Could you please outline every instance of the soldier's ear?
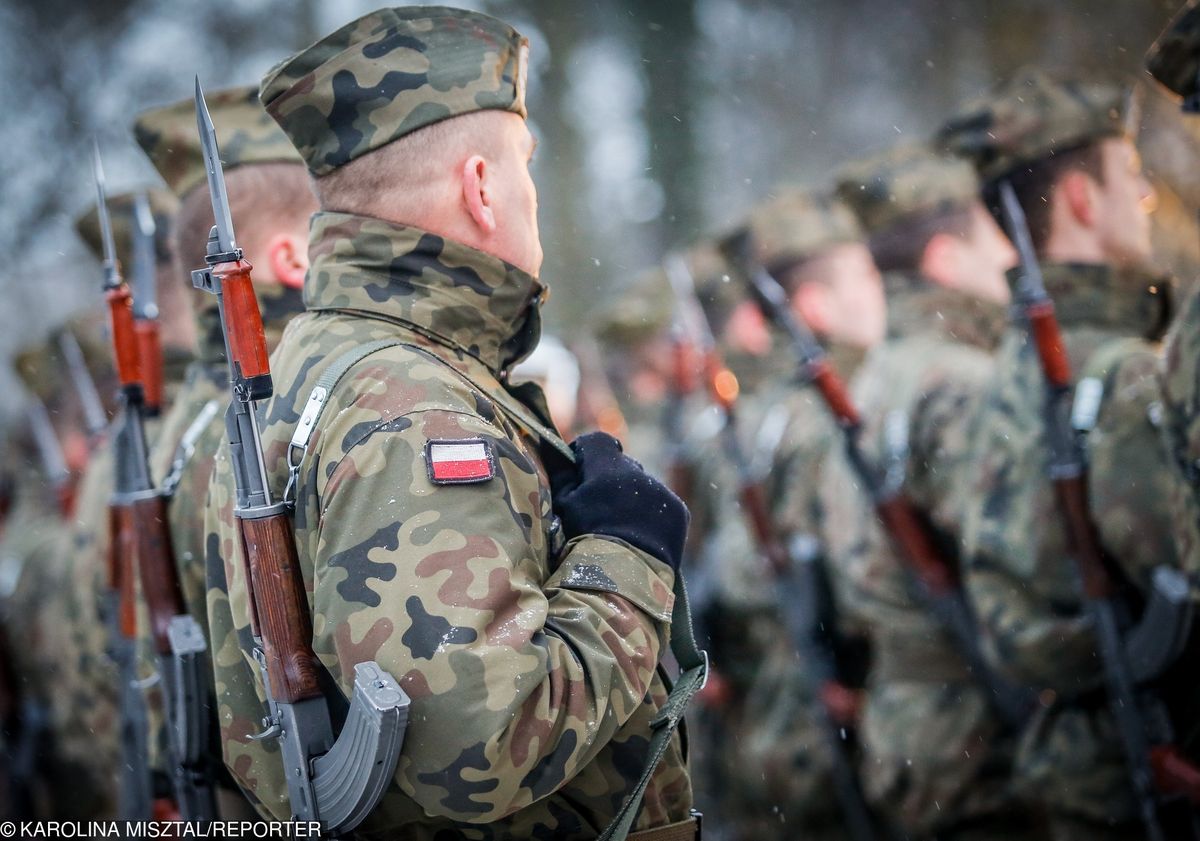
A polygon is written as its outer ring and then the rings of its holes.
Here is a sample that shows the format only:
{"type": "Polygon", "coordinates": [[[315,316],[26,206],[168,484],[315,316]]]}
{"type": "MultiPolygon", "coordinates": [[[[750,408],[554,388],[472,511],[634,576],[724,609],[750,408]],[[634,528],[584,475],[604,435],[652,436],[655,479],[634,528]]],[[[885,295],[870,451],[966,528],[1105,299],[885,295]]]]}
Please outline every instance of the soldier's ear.
{"type": "Polygon", "coordinates": [[[958,238],[945,232],[938,232],[931,237],[922,251],[918,269],[923,276],[937,285],[955,289],[959,284],[961,272],[962,244],[958,238]]]}
{"type": "Polygon", "coordinates": [[[1099,186],[1093,177],[1080,170],[1070,170],[1061,176],[1054,188],[1054,199],[1058,200],[1063,210],[1078,224],[1086,228],[1094,228],[1098,218],[1099,186]]]}
{"type": "Polygon", "coordinates": [[[801,282],[795,289],[790,299],[790,303],[794,314],[803,321],[818,335],[826,335],[831,331],[833,315],[829,288],[823,282],[801,282]]]}
{"type": "Polygon", "coordinates": [[[490,166],[485,158],[479,155],[473,155],[464,163],[461,174],[461,188],[465,207],[473,223],[485,236],[489,236],[495,232],[497,227],[491,192],[491,177],[490,166]]]}
{"type": "Polygon", "coordinates": [[[265,249],[269,265],[275,279],[283,286],[296,289],[302,288],[309,263],[307,252],[307,238],[288,232],[280,232],[268,239],[265,249]]]}

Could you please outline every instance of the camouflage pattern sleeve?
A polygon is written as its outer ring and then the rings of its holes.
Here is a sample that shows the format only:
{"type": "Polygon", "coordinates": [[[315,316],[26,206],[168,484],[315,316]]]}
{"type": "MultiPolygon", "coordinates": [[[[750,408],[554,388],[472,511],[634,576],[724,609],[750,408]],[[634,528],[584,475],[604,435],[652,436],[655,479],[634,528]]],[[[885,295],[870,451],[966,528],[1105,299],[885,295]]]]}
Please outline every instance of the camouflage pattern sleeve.
{"type": "MultiPolygon", "coordinates": [[[[1039,405],[1044,386],[1033,352],[1011,336],[1002,353],[1009,358],[989,399],[974,444],[980,494],[967,519],[967,542],[972,554],[966,582],[976,605],[987,643],[997,667],[1019,682],[1067,693],[1087,691],[1101,680],[1094,638],[1082,609],[1078,583],[1051,486],[1046,478],[1046,455],[1039,405]]],[[[1144,350],[1119,358],[1103,376],[1104,392],[1096,423],[1087,440],[1091,510],[1104,547],[1136,585],[1144,586],[1153,565],[1173,562],[1175,555],[1164,505],[1169,475],[1156,424],[1155,354],[1143,343],[1144,350]]]]}
{"type": "Polygon", "coordinates": [[[1200,363],[1200,287],[1188,296],[1166,341],[1162,374],[1163,427],[1171,471],[1171,506],[1174,513],[1173,528],[1177,552],[1185,568],[1191,571],[1200,570],[1200,499],[1197,495],[1200,472],[1200,380],[1196,366],[1200,363]]]}
{"type": "Polygon", "coordinates": [[[347,688],[352,685],[354,664],[372,658],[397,677],[413,699],[408,736],[398,769],[398,783],[429,813],[467,822],[492,822],[554,792],[595,757],[646,697],[669,627],[673,578],[669,567],[619,542],[584,535],[569,544],[557,570],[547,570],[544,524],[530,510],[548,516],[548,493],[529,454],[491,424],[472,414],[434,410],[403,415],[368,431],[332,425],[324,439],[353,443],[328,475],[315,552],[315,648],[347,688]],[[493,450],[497,477],[482,484],[431,485],[426,477],[425,446],[429,439],[482,439],[493,450]]]}

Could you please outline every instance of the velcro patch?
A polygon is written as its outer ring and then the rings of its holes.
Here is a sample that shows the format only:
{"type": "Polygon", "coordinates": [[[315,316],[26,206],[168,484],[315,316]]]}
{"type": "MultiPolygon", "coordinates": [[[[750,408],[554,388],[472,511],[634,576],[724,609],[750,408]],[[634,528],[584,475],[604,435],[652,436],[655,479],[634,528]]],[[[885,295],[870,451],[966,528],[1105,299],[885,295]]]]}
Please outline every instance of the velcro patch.
{"type": "Polygon", "coordinates": [[[428,479],[435,484],[461,484],[486,482],[493,478],[496,472],[495,460],[490,443],[483,439],[461,439],[457,440],[429,440],[426,444],[426,462],[428,479]]]}

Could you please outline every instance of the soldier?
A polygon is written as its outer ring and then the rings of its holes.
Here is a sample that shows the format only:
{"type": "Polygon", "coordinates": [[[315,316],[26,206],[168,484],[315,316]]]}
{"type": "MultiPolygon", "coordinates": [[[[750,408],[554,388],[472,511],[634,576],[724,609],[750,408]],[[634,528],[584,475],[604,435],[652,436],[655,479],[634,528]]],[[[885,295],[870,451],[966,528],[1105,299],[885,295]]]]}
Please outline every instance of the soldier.
{"type": "Polygon", "coordinates": [[[14,781],[14,809],[23,816],[87,818],[95,807],[99,787],[78,754],[66,750],[70,746],[54,719],[55,702],[65,684],[74,684],[69,664],[64,668],[58,636],[64,617],[58,606],[60,588],[69,571],[71,558],[65,524],[73,515],[76,482],[85,460],[77,454],[87,454],[75,397],[64,376],[66,365],[54,335],[17,353],[14,369],[30,396],[25,420],[11,443],[12,469],[16,482],[16,500],[0,544],[0,619],[8,663],[14,675],[15,728],[7,761],[14,781]]]}
{"type": "MultiPolygon", "coordinates": [[[[1090,514],[1104,552],[1127,583],[1129,592],[1148,593],[1152,568],[1177,564],[1166,505],[1169,470],[1159,437],[1156,372],[1158,345],[1171,315],[1171,282],[1151,271],[1147,203],[1152,195],[1127,129],[1129,100],[1115,87],[1054,79],[1037,72],[1024,72],[986,99],[970,105],[942,129],[943,140],[975,161],[984,182],[984,198],[994,210],[1001,181],[1007,178],[1024,210],[1077,382],[1088,378],[1101,392],[1077,404],[1072,423],[1086,436],[1090,514]]],[[[1039,691],[1041,706],[1021,738],[1015,770],[1024,795],[1046,813],[1055,839],[1144,838],[1120,740],[1103,691],[1101,661],[1049,479],[1044,412],[1046,385],[1035,349],[1019,323],[1006,331],[971,439],[976,483],[968,498],[965,530],[966,584],[975,603],[990,657],[1004,674],[1039,691]]]]}
{"type": "MultiPolygon", "coordinates": [[[[887,469],[889,487],[901,488],[927,519],[948,559],[957,570],[963,489],[970,478],[966,432],[980,394],[991,375],[992,356],[1004,326],[1009,292],[1004,273],[1015,263],[1014,251],[979,199],[979,181],[970,163],[909,145],[848,167],[839,178],[838,193],[851,205],[867,233],[872,254],[883,275],[888,307],[888,337],[870,353],[853,381],[852,394],[864,421],[860,440],[866,457],[887,469]]],[[[830,555],[848,607],[867,628],[873,653],[862,720],[863,777],[869,800],[912,838],[1007,838],[1030,831],[1030,823],[1013,802],[1010,770],[1013,736],[991,704],[990,689],[970,669],[969,658],[917,591],[915,582],[873,514],[872,501],[843,454],[828,459],[821,480],[830,555]]]]}
{"type": "MultiPolygon", "coordinates": [[[[535,189],[527,168],[535,144],[524,121],[527,41],[504,23],[482,14],[443,8],[399,8],[372,12],[282,63],[264,78],[260,98],[308,163],[322,208],[311,223],[305,314],[293,321],[274,355],[276,391],[260,422],[268,477],[277,499],[288,485],[287,445],[317,379],[333,365],[351,366],[337,379],[294,477],[295,528],[300,567],[312,593],[313,647],[344,694],[354,682],[354,665],[371,658],[396,677],[412,699],[408,729],[394,782],[361,829],[420,837],[592,839],[617,813],[641,776],[654,721],[668,695],[656,666],[671,629],[672,592],[686,528],[686,509],[604,435],[587,435],[572,444],[580,469],[570,468],[534,387],[505,388],[505,375],[538,341],[542,297],[535,189]]],[[[257,671],[249,659],[246,591],[233,524],[230,467],[225,446],[217,460],[209,508],[209,613],[226,764],[267,815],[289,815],[284,773],[272,743],[248,740],[264,713],[257,671]]],[[[635,827],[638,838],[692,837],[691,796],[682,742],[676,733],[647,781],[635,827]]]]}
{"type": "MultiPolygon", "coordinates": [[[[89,771],[103,799],[87,817],[110,817],[116,812],[115,767],[118,763],[117,720],[117,673],[106,653],[109,630],[102,601],[107,587],[107,561],[110,543],[108,508],[113,492],[114,467],[111,436],[103,435],[96,442],[81,483],[70,533],[69,559],[62,574],[67,585],[57,588],[52,609],[59,620],[52,627],[59,658],[72,665],[54,697],[54,727],[61,732],[66,754],[89,771]]],[[[168,405],[182,382],[184,371],[192,358],[194,339],[187,297],[170,278],[166,229],[177,206],[174,197],[164,192],[150,189],[147,193],[155,224],[155,285],[163,343],[164,404],[168,405]]],[[[109,196],[109,209],[118,258],[123,266],[132,266],[136,193],[109,196]]],[[[98,260],[104,256],[97,210],[93,208],[77,220],[77,232],[98,260]]],[[[111,359],[111,350],[98,348],[86,351],[85,358],[111,359]]]]}
{"type": "MultiPolygon", "coordinates": [[[[741,648],[733,656],[756,667],[744,669],[747,694],[740,741],[744,748],[729,774],[745,791],[738,824],[741,837],[847,838],[846,821],[831,779],[831,746],[819,722],[827,714],[817,706],[829,701],[834,728],[854,728],[855,691],[844,684],[860,685],[864,654],[852,631],[839,622],[835,594],[825,589],[813,596],[825,628],[811,631],[845,683],[838,687],[820,685],[821,669],[788,633],[783,613],[800,610],[800,605],[778,603],[778,591],[770,587],[762,559],[754,557],[744,522],[726,517],[716,557],[750,562],[727,563],[723,581],[760,581],[758,596],[743,605],[750,648],[741,648]]],[[[882,338],[886,317],[880,277],[849,208],[823,191],[792,189],[763,204],[751,216],[749,226],[756,248],[753,257],[783,284],[791,310],[827,344],[839,374],[849,376],[866,350],[882,338]]],[[[795,360],[783,353],[788,369],[760,394],[747,420],[746,438],[757,470],[763,473],[773,524],[783,545],[790,547],[793,561],[819,571],[804,578],[806,587],[826,583],[823,516],[813,479],[819,464],[838,441],[838,431],[826,408],[809,388],[797,388],[795,360]]],[[[728,595],[735,592],[731,583],[723,588],[728,595]]]]}
{"type": "MultiPolygon", "coordinates": [[[[1200,566],[1200,439],[1197,434],[1197,420],[1200,416],[1200,391],[1196,368],[1200,355],[1200,287],[1188,295],[1165,343],[1163,389],[1164,431],[1177,481],[1171,498],[1175,514],[1174,527],[1179,555],[1190,570],[1200,566]]],[[[1153,46],[1147,57],[1147,69],[1170,92],[1185,99],[1185,110],[1194,115],[1200,52],[1200,12],[1194,2],[1188,4],[1153,46]]]]}
{"type": "MultiPolygon", "coordinates": [[[[193,294],[194,328],[199,348],[150,454],[152,472],[169,498],[167,510],[173,551],[188,612],[205,628],[207,624],[204,575],[204,506],[215,453],[223,436],[229,377],[216,299],[204,293],[191,293],[190,269],[203,264],[207,233],[213,221],[193,98],[143,111],[132,125],[138,143],[163,178],[180,207],[171,230],[171,283],[181,293],[193,294]]],[[[255,266],[254,281],[269,348],[273,350],[290,318],[303,310],[301,290],[308,265],[307,224],[317,205],[302,158],[258,102],[257,88],[248,86],[210,93],[207,99],[221,145],[228,193],[247,258],[255,266]]],[[[245,813],[244,800],[223,773],[218,798],[222,814],[228,818],[245,813]]],[[[166,740],[162,718],[151,717],[151,753],[157,760],[166,740]]],[[[139,632],[148,644],[148,622],[139,621],[139,632]]]]}

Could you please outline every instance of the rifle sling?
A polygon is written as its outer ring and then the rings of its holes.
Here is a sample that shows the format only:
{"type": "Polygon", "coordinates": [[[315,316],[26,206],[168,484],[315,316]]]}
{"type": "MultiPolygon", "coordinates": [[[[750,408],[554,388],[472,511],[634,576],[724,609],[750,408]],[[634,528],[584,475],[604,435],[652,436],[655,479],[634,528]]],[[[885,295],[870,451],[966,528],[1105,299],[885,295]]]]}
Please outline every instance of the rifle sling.
{"type": "MultiPolygon", "coordinates": [[[[633,827],[645,793],[659,763],[669,747],[672,736],[682,721],[686,707],[708,679],[708,656],[696,644],[684,578],[680,571],[675,576],[670,642],[671,649],[681,671],[664,704],[651,723],[652,733],[643,770],[626,800],[597,841],[624,841],[633,827]]],[[[348,350],[323,371],[311,393],[289,446],[288,462],[290,472],[285,500],[293,493],[313,430],[317,427],[336,385],[349,370],[372,354],[389,348],[401,346],[421,354],[453,371],[473,389],[486,397],[489,393],[450,363],[425,349],[400,340],[378,340],[348,350]]],[[[499,403],[540,443],[543,457],[551,452],[556,460],[565,459],[573,463],[573,452],[551,428],[537,417],[537,412],[519,401],[516,395],[505,392],[499,403]]]]}

